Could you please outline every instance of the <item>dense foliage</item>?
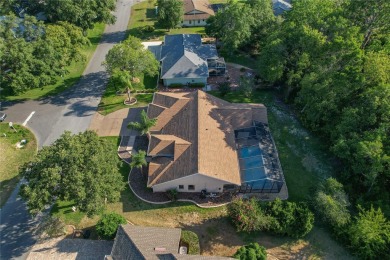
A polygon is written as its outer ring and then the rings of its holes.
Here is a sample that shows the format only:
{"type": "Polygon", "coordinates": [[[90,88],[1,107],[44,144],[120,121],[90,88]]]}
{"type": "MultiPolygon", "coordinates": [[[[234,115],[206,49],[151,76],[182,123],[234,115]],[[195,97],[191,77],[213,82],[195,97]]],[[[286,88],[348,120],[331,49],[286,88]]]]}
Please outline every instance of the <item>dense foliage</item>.
{"type": "Polygon", "coordinates": [[[65,21],[75,25],[81,28],[85,31],[93,28],[95,23],[100,22],[111,24],[115,22],[115,16],[111,13],[115,8],[116,0],[49,0],[42,1],[40,0],[30,0],[28,3],[24,5],[24,9],[30,14],[34,15],[40,12],[43,12],[47,18],[49,22],[65,21]]]}
{"type": "Polygon", "coordinates": [[[267,253],[265,247],[261,246],[257,243],[250,243],[250,244],[243,246],[237,250],[233,257],[237,259],[244,260],[266,260],[267,258],[267,253]]]}
{"type": "Polygon", "coordinates": [[[130,76],[134,77],[138,76],[142,74],[146,74],[152,76],[156,75],[158,71],[159,64],[152,53],[143,47],[141,40],[133,36],[129,36],[129,38],[122,42],[116,45],[110,50],[106,56],[106,60],[104,64],[107,70],[110,75],[114,75],[119,71],[123,71],[127,72],[130,76]]]}
{"type": "Polygon", "coordinates": [[[311,231],[314,223],[314,216],[313,214],[304,203],[297,203],[276,199],[274,202],[260,203],[257,199],[253,198],[249,200],[235,199],[228,207],[228,213],[233,223],[236,227],[238,231],[252,232],[257,231],[269,231],[278,234],[294,237],[302,237],[311,231]]]}
{"type": "Polygon", "coordinates": [[[46,146],[41,149],[35,159],[28,163],[21,169],[21,173],[27,182],[20,187],[20,195],[27,203],[28,208],[31,213],[35,214],[41,211],[47,206],[52,205],[57,199],[74,201],[79,210],[85,212],[89,215],[93,215],[102,209],[106,202],[116,202],[120,197],[120,191],[124,189],[124,184],[123,179],[118,169],[118,161],[116,155],[116,151],[110,148],[106,140],[99,138],[95,132],[87,131],[74,136],[69,132],[65,132],[61,137],[50,146],[46,146]]]}
{"type": "Polygon", "coordinates": [[[217,12],[215,16],[211,16],[207,21],[208,25],[205,29],[208,35],[215,37],[223,42],[224,49],[230,52],[242,46],[246,45],[252,48],[258,48],[264,38],[272,29],[277,19],[275,17],[272,10],[272,5],[271,1],[265,0],[256,0],[242,1],[244,2],[230,0],[222,9],[217,12]]]}
{"type": "Polygon", "coordinates": [[[333,178],[329,178],[320,186],[314,197],[314,207],[321,219],[337,232],[344,227],[349,223],[351,219],[349,209],[350,204],[348,198],[348,197],[343,188],[343,185],[333,178]]]}
{"type": "Polygon", "coordinates": [[[158,11],[157,18],[157,22],[159,26],[168,30],[175,28],[179,26],[183,18],[183,1],[179,0],[157,0],[158,11]]]}
{"type": "Polygon", "coordinates": [[[329,143],[329,149],[340,159],[339,180],[343,183],[353,202],[362,204],[366,208],[373,204],[382,208],[386,215],[390,215],[390,56],[390,1],[384,0],[343,0],[305,0],[295,1],[291,10],[276,18],[270,15],[272,11],[267,0],[244,1],[231,1],[209,21],[210,25],[206,29],[207,33],[222,40],[225,49],[243,51],[257,56],[257,67],[263,86],[280,86],[287,102],[292,103],[306,126],[323,137],[329,143]],[[261,9],[250,8],[250,5],[265,6],[261,9]],[[234,14],[240,9],[240,15],[234,14]]]}
{"type": "Polygon", "coordinates": [[[275,84],[279,83],[283,85],[287,100],[294,102],[305,124],[329,140],[330,148],[344,163],[342,179],[347,183],[346,188],[354,198],[360,197],[360,202],[372,202],[390,212],[390,133],[390,38],[388,26],[390,7],[390,1],[368,1],[304,0],[295,2],[292,10],[286,14],[286,18],[276,30],[268,36],[265,48],[261,51],[259,60],[260,74],[263,80],[275,84]]]}
{"type": "Polygon", "coordinates": [[[351,245],[353,249],[357,254],[359,256],[364,259],[390,259],[390,222],[386,219],[384,215],[380,209],[375,210],[372,206],[370,210],[365,210],[359,207],[359,213],[352,225],[349,231],[350,235],[351,245]]]}
{"type": "Polygon", "coordinates": [[[101,238],[109,240],[114,239],[116,235],[119,225],[127,223],[126,219],[122,216],[114,212],[104,214],[99,220],[97,224],[96,225],[96,229],[97,233],[101,238]]]}
{"type": "Polygon", "coordinates": [[[71,24],[64,22],[60,22],[53,24],[44,24],[32,16],[25,15],[24,19],[17,18],[12,15],[8,15],[0,23],[0,59],[2,62],[0,65],[0,84],[7,93],[13,94],[17,94],[33,88],[40,88],[57,82],[57,76],[62,76],[67,73],[66,66],[70,65],[73,61],[77,61],[84,58],[81,54],[80,50],[84,45],[89,43],[88,39],[83,36],[81,29],[71,24]]]}

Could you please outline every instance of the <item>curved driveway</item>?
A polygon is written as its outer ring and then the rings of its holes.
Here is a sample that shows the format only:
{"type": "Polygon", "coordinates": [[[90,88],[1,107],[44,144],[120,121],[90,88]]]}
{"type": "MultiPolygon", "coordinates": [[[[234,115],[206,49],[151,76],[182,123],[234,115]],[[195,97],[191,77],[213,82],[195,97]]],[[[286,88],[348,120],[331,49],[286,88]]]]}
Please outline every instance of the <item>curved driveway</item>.
{"type": "MultiPolygon", "coordinates": [[[[99,44],[82,77],[79,82],[69,89],[58,95],[40,100],[32,100],[28,101],[4,103],[2,108],[8,115],[7,121],[23,123],[30,116],[33,111],[35,112],[27,123],[28,127],[33,130],[38,140],[39,147],[49,145],[54,141],[66,130],[76,133],[85,131],[89,127],[92,117],[96,111],[107,80],[107,76],[101,64],[104,60],[105,56],[112,46],[125,38],[131,7],[136,0],[118,0],[115,15],[118,18],[115,24],[106,26],[105,31],[99,44]]],[[[0,210],[0,259],[25,259],[31,247],[36,241],[33,235],[33,231],[38,221],[30,217],[27,212],[24,204],[17,196],[18,188],[16,188],[8,201],[0,210]]]]}

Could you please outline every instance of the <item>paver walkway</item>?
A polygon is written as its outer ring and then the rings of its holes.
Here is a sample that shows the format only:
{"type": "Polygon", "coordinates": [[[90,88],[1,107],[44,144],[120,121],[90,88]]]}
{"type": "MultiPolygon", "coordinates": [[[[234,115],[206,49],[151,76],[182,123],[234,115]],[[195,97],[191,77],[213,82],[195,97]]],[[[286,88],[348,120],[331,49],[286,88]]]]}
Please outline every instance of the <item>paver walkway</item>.
{"type": "Polygon", "coordinates": [[[122,136],[121,139],[120,145],[118,149],[118,154],[121,159],[125,162],[129,164],[130,164],[131,160],[131,154],[133,150],[134,143],[135,141],[136,135],[131,135],[133,136],[122,136]]]}

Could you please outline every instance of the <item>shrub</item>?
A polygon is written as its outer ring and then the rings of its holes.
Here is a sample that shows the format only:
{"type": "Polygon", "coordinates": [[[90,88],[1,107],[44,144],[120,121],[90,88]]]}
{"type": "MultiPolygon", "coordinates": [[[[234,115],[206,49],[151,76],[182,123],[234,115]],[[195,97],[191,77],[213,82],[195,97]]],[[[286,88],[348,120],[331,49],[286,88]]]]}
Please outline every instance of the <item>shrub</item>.
{"type": "Polygon", "coordinates": [[[194,88],[201,88],[205,87],[205,84],[203,83],[191,83],[190,82],[189,87],[194,88]]]}
{"type": "Polygon", "coordinates": [[[320,187],[316,193],[314,199],[314,203],[316,211],[319,217],[326,223],[335,231],[337,231],[348,224],[350,220],[350,213],[348,209],[350,204],[347,195],[344,190],[343,185],[333,178],[328,178],[320,187]]]}
{"type": "Polygon", "coordinates": [[[218,88],[218,89],[220,93],[221,97],[223,97],[231,91],[230,85],[229,82],[221,82],[223,83],[219,83],[218,88]]]}
{"type": "Polygon", "coordinates": [[[233,223],[236,227],[237,231],[254,232],[252,231],[268,230],[273,222],[273,218],[265,214],[262,210],[258,202],[255,198],[248,200],[244,200],[239,198],[232,201],[228,206],[228,213],[233,223]]]}
{"type": "Polygon", "coordinates": [[[177,189],[173,188],[175,189],[171,189],[167,190],[167,194],[169,198],[173,201],[175,201],[177,199],[177,195],[178,193],[177,189]]]}
{"type": "Polygon", "coordinates": [[[200,250],[199,239],[196,233],[186,230],[182,230],[181,235],[181,241],[187,244],[188,244],[188,254],[194,255],[198,255],[200,254],[200,250]]]}
{"type": "Polygon", "coordinates": [[[309,209],[305,203],[297,203],[285,201],[276,198],[276,200],[263,205],[264,210],[270,215],[275,218],[271,230],[276,233],[285,235],[297,238],[304,236],[311,231],[314,223],[314,215],[309,209]]]}
{"type": "Polygon", "coordinates": [[[153,32],[155,30],[154,26],[150,25],[147,25],[143,27],[143,31],[149,33],[153,32]]]}
{"type": "Polygon", "coordinates": [[[390,259],[390,222],[385,217],[380,208],[376,210],[371,206],[371,210],[365,210],[358,206],[359,212],[358,216],[355,219],[350,228],[349,233],[351,245],[355,253],[360,257],[364,259],[390,259]]]}
{"type": "Polygon", "coordinates": [[[182,88],[184,85],[180,83],[172,83],[174,84],[170,84],[169,87],[172,88],[182,88]]]}
{"type": "Polygon", "coordinates": [[[96,226],[96,230],[99,236],[100,237],[104,239],[114,239],[119,225],[122,224],[126,224],[126,219],[122,216],[116,213],[112,212],[113,213],[104,214],[98,222],[96,226]]]}
{"type": "Polygon", "coordinates": [[[238,251],[234,254],[234,258],[242,260],[266,260],[267,258],[267,253],[265,247],[261,246],[257,243],[250,243],[249,245],[243,246],[237,250],[238,251]]]}
{"type": "Polygon", "coordinates": [[[245,67],[241,67],[240,70],[240,72],[245,72],[246,70],[246,68],[245,67]]]}

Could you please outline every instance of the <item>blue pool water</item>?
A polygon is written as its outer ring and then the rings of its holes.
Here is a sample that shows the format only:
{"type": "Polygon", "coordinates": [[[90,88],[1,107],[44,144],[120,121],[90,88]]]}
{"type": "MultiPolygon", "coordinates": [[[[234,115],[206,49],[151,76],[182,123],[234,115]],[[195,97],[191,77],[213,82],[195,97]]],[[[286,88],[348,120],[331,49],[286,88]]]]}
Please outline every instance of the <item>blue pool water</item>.
{"type": "Polygon", "coordinates": [[[265,170],[263,166],[262,154],[261,149],[257,146],[251,146],[247,147],[244,147],[239,150],[239,157],[240,167],[243,179],[243,182],[249,182],[264,179],[266,178],[266,175],[265,170]]]}
{"type": "Polygon", "coordinates": [[[250,147],[245,147],[241,148],[239,152],[239,156],[240,158],[244,158],[248,157],[257,156],[261,155],[261,151],[259,147],[257,146],[248,146],[250,147]]]}

